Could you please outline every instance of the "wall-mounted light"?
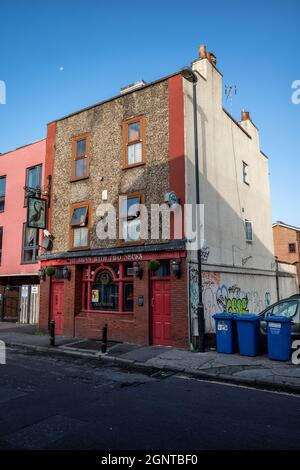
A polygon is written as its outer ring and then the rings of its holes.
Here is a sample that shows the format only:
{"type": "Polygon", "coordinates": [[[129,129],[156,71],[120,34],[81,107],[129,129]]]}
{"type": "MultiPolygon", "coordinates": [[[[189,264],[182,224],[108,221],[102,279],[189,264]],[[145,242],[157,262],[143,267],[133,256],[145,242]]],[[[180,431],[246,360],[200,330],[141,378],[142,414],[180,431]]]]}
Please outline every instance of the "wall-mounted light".
{"type": "Polygon", "coordinates": [[[38,271],[38,276],[40,280],[41,281],[45,281],[46,277],[46,273],[44,268],[40,268],[38,271]]]}
{"type": "Polygon", "coordinates": [[[136,277],[140,279],[142,279],[143,274],[143,270],[142,266],[138,263],[134,263],[133,267],[133,271],[135,276],[136,277]]]}
{"type": "Polygon", "coordinates": [[[177,260],[173,259],[175,260],[172,260],[171,264],[173,272],[177,278],[179,278],[181,273],[181,261],[177,260]]]}
{"type": "Polygon", "coordinates": [[[67,266],[64,266],[62,273],[63,274],[63,278],[69,280],[70,280],[71,275],[71,271],[70,270],[67,266]]]}

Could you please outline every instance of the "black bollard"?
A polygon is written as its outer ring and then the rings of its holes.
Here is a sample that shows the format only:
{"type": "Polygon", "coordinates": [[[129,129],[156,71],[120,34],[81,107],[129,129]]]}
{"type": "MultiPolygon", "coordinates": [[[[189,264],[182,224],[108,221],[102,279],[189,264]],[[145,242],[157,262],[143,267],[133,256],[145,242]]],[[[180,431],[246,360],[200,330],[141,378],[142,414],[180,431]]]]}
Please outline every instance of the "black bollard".
{"type": "Polygon", "coordinates": [[[108,335],[108,326],[109,325],[105,324],[102,331],[102,344],[101,349],[102,353],[106,353],[107,349],[108,335]]]}
{"type": "Polygon", "coordinates": [[[55,346],[55,322],[56,321],[52,320],[50,322],[50,346],[55,346]]]}

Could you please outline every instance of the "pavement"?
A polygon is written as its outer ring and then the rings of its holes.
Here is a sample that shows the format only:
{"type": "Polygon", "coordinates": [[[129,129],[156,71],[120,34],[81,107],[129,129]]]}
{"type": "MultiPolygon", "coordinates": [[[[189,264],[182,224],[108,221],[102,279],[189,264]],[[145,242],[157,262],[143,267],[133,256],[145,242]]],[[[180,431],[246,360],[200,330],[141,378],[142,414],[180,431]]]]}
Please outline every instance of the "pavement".
{"type": "Polygon", "coordinates": [[[167,371],[188,375],[199,379],[243,385],[253,387],[286,392],[300,395],[300,365],[294,365],[290,362],[272,361],[265,355],[254,357],[248,357],[237,354],[220,354],[213,350],[201,353],[168,347],[152,346],[142,346],[126,343],[109,342],[106,354],[101,352],[101,341],[64,337],[56,337],[56,347],[49,347],[49,336],[39,332],[36,326],[11,324],[0,322],[0,340],[4,341],[7,347],[28,349],[51,355],[66,355],[89,360],[94,360],[136,370],[167,371]]]}

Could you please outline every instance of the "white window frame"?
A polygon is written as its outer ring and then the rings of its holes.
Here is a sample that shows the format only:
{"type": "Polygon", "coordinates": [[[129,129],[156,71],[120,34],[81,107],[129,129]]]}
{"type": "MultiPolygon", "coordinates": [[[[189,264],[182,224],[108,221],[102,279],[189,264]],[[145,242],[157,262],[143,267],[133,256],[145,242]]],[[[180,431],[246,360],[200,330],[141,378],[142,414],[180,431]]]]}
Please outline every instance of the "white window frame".
{"type": "Polygon", "coordinates": [[[252,243],[253,241],[253,222],[249,220],[245,219],[244,223],[245,231],[245,238],[247,243],[252,243]],[[248,240],[247,231],[247,224],[250,224],[251,226],[251,239],[249,238],[248,240]]]}
{"type": "Polygon", "coordinates": [[[250,184],[249,181],[249,166],[246,162],[242,161],[242,170],[243,182],[248,185],[250,184]]]}

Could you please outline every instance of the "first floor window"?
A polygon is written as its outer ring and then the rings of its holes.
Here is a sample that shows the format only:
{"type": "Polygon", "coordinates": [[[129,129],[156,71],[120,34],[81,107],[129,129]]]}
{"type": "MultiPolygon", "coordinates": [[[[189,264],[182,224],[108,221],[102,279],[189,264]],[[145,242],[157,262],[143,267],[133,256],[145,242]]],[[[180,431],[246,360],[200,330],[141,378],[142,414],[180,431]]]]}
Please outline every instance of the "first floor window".
{"type": "Polygon", "coordinates": [[[249,184],[249,180],[248,169],[249,169],[248,164],[247,165],[244,161],[243,163],[243,182],[247,184],[249,184]]]}
{"type": "Polygon", "coordinates": [[[289,253],[296,253],[296,244],[294,243],[289,243],[289,253]]]}
{"type": "Polygon", "coordinates": [[[23,224],[23,244],[22,259],[22,263],[35,263],[37,262],[38,250],[38,230],[34,228],[30,228],[25,225],[27,224],[23,224]]]}
{"type": "Polygon", "coordinates": [[[141,195],[132,195],[120,198],[120,202],[121,206],[120,211],[121,237],[123,242],[135,242],[141,240],[141,229],[140,204],[142,203],[142,199],[141,195]]]}
{"type": "Polygon", "coordinates": [[[88,204],[82,204],[84,205],[76,206],[72,207],[71,212],[71,218],[70,222],[71,232],[71,248],[75,248],[88,247],[89,245],[89,220],[88,222],[89,214],[89,208],[88,204]]]}
{"type": "MultiPolygon", "coordinates": [[[[42,184],[42,166],[41,164],[26,169],[26,187],[28,191],[33,190],[34,193],[39,187],[41,190],[42,184]]],[[[26,207],[27,203],[27,192],[25,192],[25,199],[24,204],[26,207]]]]}
{"type": "Polygon", "coordinates": [[[252,222],[246,220],[245,223],[245,230],[246,242],[252,242],[253,240],[253,227],[252,222]]]}
{"type": "Polygon", "coordinates": [[[3,227],[0,227],[0,264],[1,266],[2,254],[2,249],[3,233],[3,227]]]}
{"type": "Polygon", "coordinates": [[[3,212],[5,208],[5,203],[6,185],[6,176],[2,176],[1,178],[0,176],[0,212],[3,212]]]}

